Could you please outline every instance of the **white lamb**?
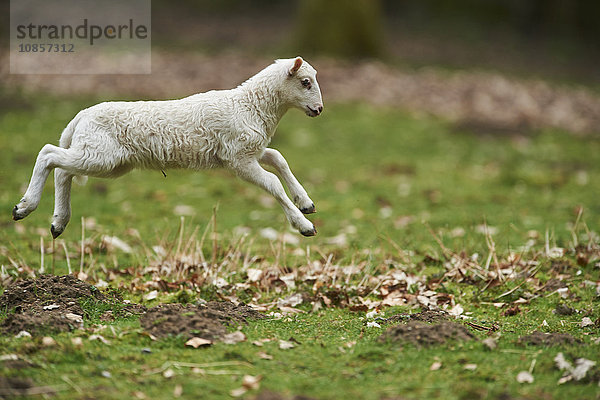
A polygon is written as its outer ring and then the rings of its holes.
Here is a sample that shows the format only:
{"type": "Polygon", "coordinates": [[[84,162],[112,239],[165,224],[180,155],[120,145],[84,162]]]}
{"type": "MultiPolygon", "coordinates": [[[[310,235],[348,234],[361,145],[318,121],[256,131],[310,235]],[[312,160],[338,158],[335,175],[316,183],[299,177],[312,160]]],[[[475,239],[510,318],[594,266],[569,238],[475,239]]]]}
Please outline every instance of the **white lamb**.
{"type": "Polygon", "coordinates": [[[64,130],[60,139],[60,147],[48,144],[41,149],[37,158],[30,183],[21,201],[13,208],[13,220],[20,220],[35,210],[39,203],[45,182],[51,170],[55,168],[55,206],[51,231],[55,239],[65,230],[71,215],[70,196],[72,179],[77,176],[118,177],[135,168],[148,168],[160,170],[171,168],[203,169],[221,167],[228,168],[244,180],[255,184],[267,191],[279,201],[291,225],[303,235],[312,236],[316,234],[315,226],[302,215],[315,212],[315,206],[305,190],[292,173],[284,157],[276,150],[267,147],[282,116],[292,107],[299,108],[312,117],[318,116],[323,108],[321,93],[316,78],[316,70],[301,58],[278,60],[234,89],[201,93],[177,100],[162,101],[114,102],[102,103],[80,111],[64,130]],[[287,196],[281,183],[275,175],[263,169],[259,162],[274,167],[289,189],[293,202],[287,196]]]}

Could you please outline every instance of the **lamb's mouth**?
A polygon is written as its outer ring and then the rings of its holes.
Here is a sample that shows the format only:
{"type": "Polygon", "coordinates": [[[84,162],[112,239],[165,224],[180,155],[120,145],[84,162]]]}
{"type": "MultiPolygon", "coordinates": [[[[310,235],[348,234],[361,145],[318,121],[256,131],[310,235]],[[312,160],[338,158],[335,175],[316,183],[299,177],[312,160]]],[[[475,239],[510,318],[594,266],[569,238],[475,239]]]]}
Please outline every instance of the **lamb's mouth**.
{"type": "Polygon", "coordinates": [[[307,113],[305,114],[311,117],[315,117],[319,115],[321,113],[317,110],[315,110],[311,108],[311,107],[307,105],[306,108],[308,109],[305,112],[307,113]]]}

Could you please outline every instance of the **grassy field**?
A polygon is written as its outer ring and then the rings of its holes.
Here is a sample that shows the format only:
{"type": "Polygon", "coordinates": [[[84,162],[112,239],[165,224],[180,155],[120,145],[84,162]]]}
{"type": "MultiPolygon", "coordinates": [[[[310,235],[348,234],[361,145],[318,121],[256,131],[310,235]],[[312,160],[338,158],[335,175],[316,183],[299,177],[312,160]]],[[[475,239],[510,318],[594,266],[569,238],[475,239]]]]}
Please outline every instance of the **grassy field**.
{"type": "MultiPolygon", "coordinates": [[[[57,143],[61,130],[77,111],[103,99],[62,100],[6,93],[0,117],[0,205],[5,214],[0,223],[1,292],[11,280],[40,275],[40,242],[44,242],[44,269],[61,276],[69,272],[64,249],[68,251],[72,270],[97,286],[117,288],[125,299],[151,307],[159,303],[222,299],[241,300],[266,309],[268,317],[241,327],[248,340],[233,345],[220,343],[197,349],[185,347],[183,337],[154,341],[144,334],[137,317],[119,317],[98,327],[100,310],[86,309],[84,329],[51,335],[57,343],[45,347],[40,335],[19,339],[0,333],[0,355],[14,354],[35,366],[19,369],[0,364],[0,377],[30,377],[37,386],[52,386],[58,398],[225,398],[242,385],[242,375],[261,376],[260,388],[247,391],[245,399],[269,390],[284,396],[301,395],[322,399],[598,398],[599,368],[594,366],[583,380],[556,384],[563,375],[553,360],[560,351],[572,362],[579,357],[599,362],[599,323],[600,240],[596,232],[600,224],[600,139],[553,131],[497,132],[456,126],[433,118],[357,104],[332,105],[316,120],[293,111],[284,118],[271,145],[281,151],[315,203],[318,213],[311,216],[320,234],[307,239],[291,232],[278,205],[259,190],[221,170],[199,172],[175,171],[136,171],[116,180],[91,179],[85,187],[73,186],[73,220],[53,248],[49,229],[53,206],[53,184],[50,178],[36,213],[15,224],[9,214],[26,187],[38,150],[46,143],[57,143]],[[393,324],[384,319],[397,313],[415,313],[425,304],[428,290],[434,292],[439,306],[451,310],[476,338],[424,347],[377,338],[393,324]],[[579,343],[539,346],[520,344],[518,338],[536,331],[571,334],[579,343]],[[278,280],[253,282],[249,269],[271,271],[278,280]],[[300,304],[277,306],[277,301],[298,293],[304,297],[300,304]],[[126,251],[107,244],[106,236],[118,237],[130,247],[126,251]],[[553,313],[558,304],[575,309],[571,316],[553,313]],[[533,383],[518,383],[518,372],[531,372],[533,383]],[[280,349],[277,341],[292,339],[293,349],[280,349]],[[87,340],[99,331],[109,342],[87,340]],[[494,339],[498,346],[491,350],[482,340],[494,339]],[[371,306],[380,310],[376,317],[366,312],[371,306]],[[596,324],[580,327],[584,316],[596,324]],[[401,272],[412,281],[392,278],[401,272]],[[73,337],[83,337],[83,346],[73,342],[73,337]],[[251,342],[271,338],[260,347],[251,342]],[[158,287],[157,298],[147,294],[158,287]],[[82,257],[82,220],[85,227],[82,257]],[[343,267],[355,271],[343,276],[343,267]]],[[[0,320],[6,319],[13,310],[0,310],[0,320]]]]}

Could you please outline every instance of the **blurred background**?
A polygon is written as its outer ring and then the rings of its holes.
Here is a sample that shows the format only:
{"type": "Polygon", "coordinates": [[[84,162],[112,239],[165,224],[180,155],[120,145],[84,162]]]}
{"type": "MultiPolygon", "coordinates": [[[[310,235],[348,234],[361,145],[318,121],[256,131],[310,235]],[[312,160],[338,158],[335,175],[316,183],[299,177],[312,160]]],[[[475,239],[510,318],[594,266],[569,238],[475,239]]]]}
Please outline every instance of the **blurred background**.
{"type": "MultiPolygon", "coordinates": [[[[228,88],[243,81],[274,59],[302,55],[318,67],[326,101],[361,101],[432,114],[478,127],[483,124],[493,130],[517,130],[525,128],[554,127],[588,133],[598,129],[600,118],[599,103],[584,88],[596,94],[600,88],[600,30],[600,3],[592,0],[485,0],[409,0],[301,1],[267,0],[244,1],[238,0],[211,1],[207,0],[152,0],[152,75],[55,76],[51,79],[33,75],[8,75],[7,52],[2,50],[0,72],[4,87],[31,91],[42,90],[60,94],[94,94],[102,97],[151,98],[173,98],[211,89],[228,88]],[[550,87],[541,81],[558,84],[550,87]]],[[[8,44],[8,1],[4,0],[1,18],[4,50],[8,44]]]]}
{"type": "Polygon", "coordinates": [[[600,15],[600,4],[592,0],[484,0],[412,0],[300,1],[268,0],[250,1],[227,0],[218,2],[189,0],[174,2],[154,0],[153,32],[155,44],[216,51],[243,49],[277,54],[298,51],[309,58],[317,55],[350,58],[378,58],[414,67],[437,64],[450,68],[479,67],[500,69],[514,72],[588,81],[598,83],[600,74],[598,67],[600,29],[596,20],[600,15]]]}
{"type": "MultiPolygon", "coordinates": [[[[146,75],[14,75],[8,74],[8,0],[1,1],[0,82],[0,149],[11,156],[1,161],[0,184],[8,190],[0,193],[0,202],[8,213],[23,191],[37,152],[46,143],[56,143],[63,127],[81,109],[107,100],[172,99],[208,90],[234,87],[276,59],[301,55],[317,69],[326,111],[314,121],[292,111],[284,118],[272,145],[281,150],[316,202],[319,212],[313,217],[321,234],[315,243],[354,244],[359,248],[387,234],[404,246],[435,245],[422,221],[445,231],[456,241],[466,241],[463,230],[476,232],[484,221],[497,226],[504,243],[526,242],[531,230],[555,229],[558,237],[570,238],[569,223],[585,208],[589,223],[599,222],[600,128],[600,2],[591,0],[309,0],[295,1],[273,0],[202,0],[152,0],[152,74],[146,75]],[[26,143],[13,143],[16,135],[28,138],[26,143]]],[[[204,224],[214,203],[221,202],[222,228],[250,227],[252,232],[268,227],[288,229],[277,204],[257,189],[213,171],[200,174],[173,172],[165,180],[160,173],[137,171],[117,181],[93,180],[84,188],[76,188],[73,226],[83,213],[116,231],[129,225],[155,232],[163,226],[175,231],[180,220],[171,216],[196,216],[204,224]],[[148,200],[144,207],[135,206],[135,198],[148,200]]],[[[40,209],[27,224],[2,223],[7,230],[35,223],[45,232],[53,198],[49,181],[40,209]]],[[[64,238],[77,239],[78,227],[74,225],[64,238]]]]}

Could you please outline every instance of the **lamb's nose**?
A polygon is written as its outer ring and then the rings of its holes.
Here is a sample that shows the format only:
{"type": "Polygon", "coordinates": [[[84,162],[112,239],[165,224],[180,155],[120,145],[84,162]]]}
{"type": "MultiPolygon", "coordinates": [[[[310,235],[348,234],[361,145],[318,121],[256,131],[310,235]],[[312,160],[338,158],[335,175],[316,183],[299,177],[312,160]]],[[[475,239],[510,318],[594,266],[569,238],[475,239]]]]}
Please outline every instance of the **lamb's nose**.
{"type": "Polygon", "coordinates": [[[319,114],[322,113],[323,107],[324,106],[318,106],[317,111],[318,109],[319,114]]]}

